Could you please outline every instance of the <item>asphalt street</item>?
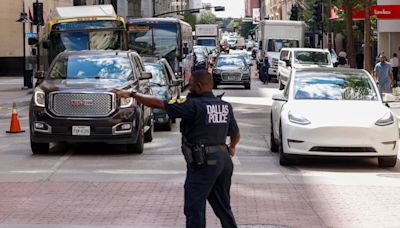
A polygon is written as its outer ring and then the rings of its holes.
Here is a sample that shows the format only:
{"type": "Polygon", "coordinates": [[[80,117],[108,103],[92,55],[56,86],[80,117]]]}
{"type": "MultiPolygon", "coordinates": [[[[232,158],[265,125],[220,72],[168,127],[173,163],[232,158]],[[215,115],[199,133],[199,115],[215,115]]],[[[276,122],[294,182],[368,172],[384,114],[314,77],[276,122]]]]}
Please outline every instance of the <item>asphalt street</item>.
{"type": "MultiPolygon", "coordinates": [[[[122,147],[98,144],[53,144],[49,155],[32,155],[29,144],[28,117],[28,101],[31,95],[20,93],[18,110],[22,126],[27,132],[13,135],[5,133],[9,125],[11,111],[4,108],[0,110],[0,227],[180,227],[184,227],[183,202],[183,184],[185,176],[185,163],[180,151],[180,134],[176,123],[171,132],[156,132],[154,142],[145,144],[145,152],[140,155],[126,153],[122,147]]],[[[251,90],[245,90],[241,87],[222,87],[214,91],[215,94],[225,92],[223,99],[232,103],[241,132],[242,138],[237,150],[238,154],[233,160],[235,165],[232,189],[232,205],[238,223],[243,227],[400,227],[398,216],[400,209],[400,161],[395,168],[385,169],[378,167],[376,159],[302,159],[298,165],[290,167],[280,167],[277,155],[269,150],[270,118],[270,106],[272,102],[272,94],[278,91],[276,82],[264,85],[253,75],[251,90]]],[[[11,88],[3,80],[0,95],[1,108],[11,100],[6,96],[11,88]]],[[[208,227],[219,227],[218,221],[208,206],[208,227]]]]}

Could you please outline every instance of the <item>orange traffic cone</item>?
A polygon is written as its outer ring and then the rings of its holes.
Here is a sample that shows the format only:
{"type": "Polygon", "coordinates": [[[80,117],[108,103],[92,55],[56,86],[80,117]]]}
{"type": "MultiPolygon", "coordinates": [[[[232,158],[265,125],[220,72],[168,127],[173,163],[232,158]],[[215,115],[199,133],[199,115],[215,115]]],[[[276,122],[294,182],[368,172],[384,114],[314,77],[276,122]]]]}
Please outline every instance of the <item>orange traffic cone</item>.
{"type": "Polygon", "coordinates": [[[5,132],[10,133],[17,133],[26,132],[23,130],[21,130],[20,123],[18,118],[18,114],[16,108],[16,104],[17,103],[13,102],[12,114],[11,119],[10,130],[5,132]]]}

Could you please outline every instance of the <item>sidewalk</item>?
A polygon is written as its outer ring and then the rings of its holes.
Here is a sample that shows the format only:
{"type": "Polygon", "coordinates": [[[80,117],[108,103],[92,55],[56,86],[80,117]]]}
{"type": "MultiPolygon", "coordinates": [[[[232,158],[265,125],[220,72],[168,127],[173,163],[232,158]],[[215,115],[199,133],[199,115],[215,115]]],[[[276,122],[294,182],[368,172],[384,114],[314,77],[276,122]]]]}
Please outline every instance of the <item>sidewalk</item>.
{"type": "Polygon", "coordinates": [[[12,103],[15,102],[17,103],[17,107],[21,107],[26,106],[28,105],[32,95],[33,89],[28,89],[24,90],[20,89],[23,87],[23,78],[21,77],[0,77],[0,110],[9,109],[12,107],[12,103]]]}

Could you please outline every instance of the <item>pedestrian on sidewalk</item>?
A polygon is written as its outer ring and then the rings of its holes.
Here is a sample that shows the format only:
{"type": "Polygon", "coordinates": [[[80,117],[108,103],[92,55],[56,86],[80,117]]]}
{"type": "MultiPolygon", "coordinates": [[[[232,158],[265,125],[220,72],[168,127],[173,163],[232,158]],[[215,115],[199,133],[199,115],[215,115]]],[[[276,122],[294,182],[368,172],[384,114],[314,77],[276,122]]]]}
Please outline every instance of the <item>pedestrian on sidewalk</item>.
{"type": "Polygon", "coordinates": [[[391,88],[393,84],[393,75],[391,71],[391,67],[389,63],[386,61],[386,57],[384,55],[380,55],[379,58],[380,58],[380,62],[375,65],[374,72],[375,81],[379,84],[379,90],[381,94],[386,93],[391,93],[391,88]]]}
{"type": "Polygon", "coordinates": [[[237,227],[233,213],[230,204],[230,197],[231,179],[233,172],[233,164],[230,156],[236,155],[236,146],[240,139],[239,129],[234,116],[231,104],[221,100],[212,93],[213,83],[213,79],[209,72],[205,71],[198,71],[193,73],[190,79],[189,86],[190,93],[186,99],[161,100],[157,97],[144,95],[137,92],[132,92],[121,90],[116,91],[118,98],[127,98],[132,97],[142,104],[154,108],[165,109],[170,118],[182,118],[181,124],[182,140],[182,149],[187,165],[187,174],[185,183],[184,212],[186,216],[186,228],[204,228],[206,225],[206,201],[208,200],[216,215],[219,219],[223,228],[235,228],[237,227]],[[230,135],[230,144],[226,146],[226,137],[230,135]]]}
{"type": "Polygon", "coordinates": [[[260,79],[263,83],[264,84],[268,83],[269,79],[268,70],[269,66],[268,59],[266,56],[264,51],[262,51],[261,56],[261,61],[262,59],[261,66],[259,74],[259,77],[260,79]]]}
{"type": "Polygon", "coordinates": [[[397,87],[398,85],[398,81],[399,65],[399,60],[397,56],[397,53],[394,53],[392,58],[390,60],[390,64],[392,68],[393,77],[394,81],[394,86],[397,87]]]}

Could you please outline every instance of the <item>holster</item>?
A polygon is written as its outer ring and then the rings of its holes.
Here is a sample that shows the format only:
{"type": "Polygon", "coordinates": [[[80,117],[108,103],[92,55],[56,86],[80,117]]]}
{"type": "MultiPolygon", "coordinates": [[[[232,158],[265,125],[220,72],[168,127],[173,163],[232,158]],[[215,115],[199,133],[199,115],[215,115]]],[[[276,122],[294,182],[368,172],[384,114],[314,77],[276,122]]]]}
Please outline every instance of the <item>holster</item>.
{"type": "Polygon", "coordinates": [[[193,144],[189,143],[183,136],[182,141],[182,152],[188,165],[196,165],[200,166],[206,164],[207,159],[206,158],[206,150],[204,146],[202,145],[193,144]]]}

